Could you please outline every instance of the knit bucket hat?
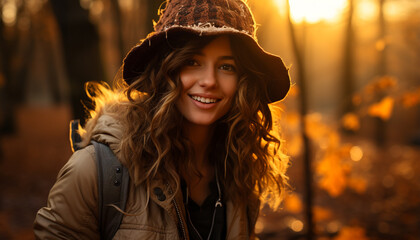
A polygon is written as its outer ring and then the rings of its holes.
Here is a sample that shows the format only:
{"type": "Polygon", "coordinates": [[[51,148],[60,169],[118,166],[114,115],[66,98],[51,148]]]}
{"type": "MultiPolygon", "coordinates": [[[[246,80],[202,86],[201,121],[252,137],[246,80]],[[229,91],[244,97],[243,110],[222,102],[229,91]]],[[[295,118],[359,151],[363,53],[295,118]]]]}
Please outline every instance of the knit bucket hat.
{"type": "Polygon", "coordinates": [[[264,79],[268,97],[270,102],[282,100],[286,95],[290,88],[290,80],[288,70],[285,66],[281,58],[263,50],[257,41],[256,34],[256,25],[252,14],[247,4],[240,0],[166,0],[166,7],[163,11],[158,22],[154,27],[155,31],[151,33],[144,39],[130,50],[123,62],[123,78],[129,85],[144,71],[150,60],[157,50],[167,41],[183,34],[192,34],[198,36],[215,36],[225,34],[239,36],[246,46],[245,50],[251,55],[263,75],[262,79],[264,79]]]}

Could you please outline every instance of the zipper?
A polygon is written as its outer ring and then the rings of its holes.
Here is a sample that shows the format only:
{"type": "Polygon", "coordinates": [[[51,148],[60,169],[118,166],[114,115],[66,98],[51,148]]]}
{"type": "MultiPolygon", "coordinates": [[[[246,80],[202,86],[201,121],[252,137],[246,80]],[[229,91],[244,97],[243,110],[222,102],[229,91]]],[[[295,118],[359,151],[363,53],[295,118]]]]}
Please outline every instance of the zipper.
{"type": "MultiPolygon", "coordinates": [[[[177,214],[178,220],[180,224],[183,236],[184,239],[186,240],[188,239],[187,236],[184,226],[180,211],[174,195],[174,199],[173,197],[172,202],[175,208],[177,214]]],[[[170,183],[166,183],[167,186],[169,190],[170,195],[171,194],[173,193],[172,189],[169,184],[170,183]]]]}
{"type": "Polygon", "coordinates": [[[184,239],[187,239],[186,234],[186,233],[182,219],[179,209],[179,208],[174,198],[172,201],[175,207],[177,213],[178,219],[180,223],[184,239]]]}

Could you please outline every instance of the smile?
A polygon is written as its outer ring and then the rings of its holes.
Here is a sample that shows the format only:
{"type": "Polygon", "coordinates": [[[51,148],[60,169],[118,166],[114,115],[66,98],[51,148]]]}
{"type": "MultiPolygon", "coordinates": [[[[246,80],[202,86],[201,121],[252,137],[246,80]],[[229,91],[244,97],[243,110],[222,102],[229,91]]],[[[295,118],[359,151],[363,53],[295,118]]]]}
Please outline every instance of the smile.
{"type": "Polygon", "coordinates": [[[218,101],[218,99],[211,98],[207,98],[198,96],[193,96],[195,95],[191,96],[190,96],[193,100],[203,103],[207,104],[214,103],[218,101]]]}

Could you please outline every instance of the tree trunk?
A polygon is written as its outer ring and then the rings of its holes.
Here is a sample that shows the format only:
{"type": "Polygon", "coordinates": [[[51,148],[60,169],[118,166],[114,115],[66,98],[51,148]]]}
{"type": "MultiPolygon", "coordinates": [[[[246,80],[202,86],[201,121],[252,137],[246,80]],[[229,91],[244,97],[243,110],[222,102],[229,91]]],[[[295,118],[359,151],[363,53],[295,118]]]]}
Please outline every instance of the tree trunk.
{"type": "MultiPolygon", "coordinates": [[[[314,239],[314,227],[312,207],[313,194],[312,185],[311,151],[310,142],[305,130],[306,128],[305,117],[308,113],[306,80],[304,56],[305,39],[304,38],[300,47],[296,38],[295,29],[291,19],[290,8],[289,0],[287,0],[287,13],[289,28],[293,51],[295,56],[297,69],[297,75],[299,83],[300,89],[300,112],[302,119],[301,124],[302,134],[304,153],[303,158],[304,164],[304,168],[305,197],[306,208],[305,209],[306,219],[306,223],[307,235],[305,239],[310,240],[314,239]]],[[[305,33],[305,27],[304,30],[305,33]]]]}
{"type": "Polygon", "coordinates": [[[114,22],[115,24],[115,28],[117,32],[117,36],[118,46],[120,58],[120,62],[122,62],[125,52],[123,36],[122,24],[122,20],[120,8],[118,1],[119,0],[110,0],[112,12],[112,14],[115,20],[114,22]]]}
{"type": "MultiPolygon", "coordinates": [[[[378,48],[379,52],[378,73],[379,77],[384,77],[387,73],[386,58],[386,24],[384,12],[384,6],[385,0],[378,0],[379,2],[379,34],[378,38],[380,41],[384,41],[385,45],[384,49],[379,49],[378,48]]],[[[376,120],[375,118],[376,125],[376,129],[375,138],[376,142],[379,147],[383,147],[386,141],[386,123],[384,120],[377,118],[376,120]]],[[[384,96],[381,92],[380,97],[380,98],[384,97],[384,96]]]]}
{"type": "Polygon", "coordinates": [[[355,38],[354,35],[353,26],[354,0],[348,0],[348,5],[349,3],[347,22],[345,39],[344,48],[344,56],[343,73],[342,96],[342,103],[340,111],[339,116],[343,116],[345,114],[354,110],[352,103],[352,97],[354,90],[354,63],[354,42],[355,38]]]}
{"type": "Polygon", "coordinates": [[[88,99],[84,91],[84,86],[87,81],[106,81],[100,56],[99,41],[99,35],[97,29],[89,20],[89,13],[80,6],[79,1],[69,0],[50,0],[54,12],[60,29],[66,69],[70,85],[71,97],[71,101],[73,112],[73,118],[80,119],[83,124],[86,117],[84,105],[88,103],[88,99]]]}

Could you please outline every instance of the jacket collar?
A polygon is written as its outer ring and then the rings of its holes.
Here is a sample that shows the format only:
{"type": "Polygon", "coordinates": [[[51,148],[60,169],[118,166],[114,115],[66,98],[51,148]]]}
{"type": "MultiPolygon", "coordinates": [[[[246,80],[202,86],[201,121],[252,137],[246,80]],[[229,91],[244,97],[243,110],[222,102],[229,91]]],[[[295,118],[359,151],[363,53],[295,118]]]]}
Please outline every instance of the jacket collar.
{"type": "MultiPolygon", "coordinates": [[[[183,197],[180,189],[177,189],[162,178],[156,177],[150,181],[150,199],[168,212],[179,228],[188,236],[188,231],[185,218],[186,214],[183,202],[183,197]]],[[[250,233],[253,229],[259,213],[259,200],[252,201],[246,206],[239,206],[238,204],[234,204],[230,199],[226,203],[227,232],[226,239],[249,239],[250,233]]]]}

